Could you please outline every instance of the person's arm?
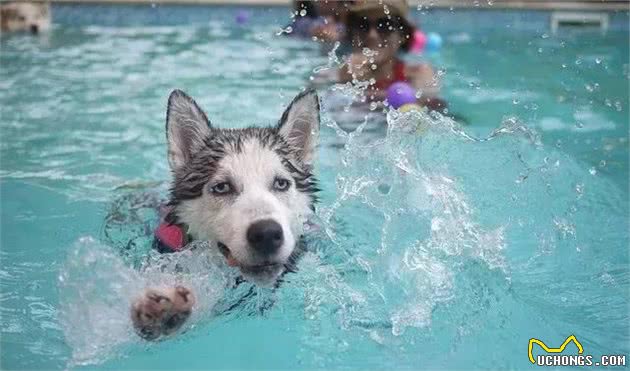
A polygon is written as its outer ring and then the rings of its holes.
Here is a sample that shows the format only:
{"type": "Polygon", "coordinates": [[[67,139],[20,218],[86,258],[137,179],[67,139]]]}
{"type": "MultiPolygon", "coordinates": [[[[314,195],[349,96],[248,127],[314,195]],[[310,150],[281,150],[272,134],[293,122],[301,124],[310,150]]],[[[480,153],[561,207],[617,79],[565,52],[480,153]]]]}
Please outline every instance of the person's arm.
{"type": "Polygon", "coordinates": [[[405,75],[412,86],[422,92],[422,97],[429,98],[438,97],[440,90],[440,82],[432,67],[427,63],[423,63],[421,64],[405,66],[405,75]]]}
{"type": "Polygon", "coordinates": [[[411,85],[422,92],[421,96],[417,101],[417,103],[428,108],[433,111],[444,112],[448,106],[447,102],[439,97],[440,91],[440,83],[439,78],[428,63],[423,63],[425,64],[406,66],[405,71],[406,75],[411,85]]]}
{"type": "Polygon", "coordinates": [[[376,55],[368,57],[361,53],[356,52],[351,54],[346,63],[339,69],[339,82],[346,82],[351,81],[355,78],[360,81],[366,81],[374,78],[374,80],[379,80],[378,76],[381,70],[373,68],[372,66],[383,66],[387,63],[386,56],[382,56],[376,55]]]}
{"type": "Polygon", "coordinates": [[[363,54],[357,53],[352,53],[349,57],[345,64],[342,65],[339,70],[339,82],[345,83],[351,81],[355,78],[359,80],[364,80],[369,72],[367,69],[368,60],[363,54]]]}

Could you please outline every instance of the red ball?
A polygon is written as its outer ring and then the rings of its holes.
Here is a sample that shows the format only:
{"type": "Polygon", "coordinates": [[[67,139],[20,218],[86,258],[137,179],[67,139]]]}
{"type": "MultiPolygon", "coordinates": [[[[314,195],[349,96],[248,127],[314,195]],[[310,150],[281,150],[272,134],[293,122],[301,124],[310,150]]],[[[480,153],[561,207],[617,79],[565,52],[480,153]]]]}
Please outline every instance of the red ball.
{"type": "Polygon", "coordinates": [[[417,29],[414,33],[412,42],[411,47],[411,51],[414,52],[418,53],[423,51],[425,47],[427,42],[427,38],[425,34],[421,31],[417,29]]]}

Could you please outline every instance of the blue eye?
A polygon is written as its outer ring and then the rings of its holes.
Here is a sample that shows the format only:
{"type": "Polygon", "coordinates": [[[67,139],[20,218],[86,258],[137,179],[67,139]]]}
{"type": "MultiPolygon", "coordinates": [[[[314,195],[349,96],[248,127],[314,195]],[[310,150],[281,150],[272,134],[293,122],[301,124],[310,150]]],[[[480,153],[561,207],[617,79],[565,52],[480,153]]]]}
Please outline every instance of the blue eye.
{"type": "Polygon", "coordinates": [[[286,191],[289,189],[291,184],[289,180],[282,178],[276,177],[274,180],[273,188],[278,191],[286,191]]]}
{"type": "Polygon", "coordinates": [[[232,188],[231,184],[228,182],[220,182],[211,187],[211,192],[215,194],[223,195],[226,194],[231,193],[233,189],[232,188]]]}

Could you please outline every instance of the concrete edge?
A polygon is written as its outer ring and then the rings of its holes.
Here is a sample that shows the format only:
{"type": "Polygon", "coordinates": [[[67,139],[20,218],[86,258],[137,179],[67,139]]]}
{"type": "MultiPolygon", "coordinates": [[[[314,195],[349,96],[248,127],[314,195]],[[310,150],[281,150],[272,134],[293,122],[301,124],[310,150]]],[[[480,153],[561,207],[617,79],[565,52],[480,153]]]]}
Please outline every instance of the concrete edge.
{"type": "MultiPolygon", "coordinates": [[[[421,0],[409,0],[410,7],[421,7],[428,10],[435,9],[468,9],[501,10],[505,9],[516,10],[570,10],[593,11],[630,11],[630,1],[548,1],[538,1],[498,0],[490,5],[485,1],[481,0],[476,2],[457,0],[435,0],[430,2],[421,0]]],[[[236,5],[259,6],[291,6],[291,0],[52,0],[53,3],[100,4],[158,4],[205,5],[236,5]]]]}

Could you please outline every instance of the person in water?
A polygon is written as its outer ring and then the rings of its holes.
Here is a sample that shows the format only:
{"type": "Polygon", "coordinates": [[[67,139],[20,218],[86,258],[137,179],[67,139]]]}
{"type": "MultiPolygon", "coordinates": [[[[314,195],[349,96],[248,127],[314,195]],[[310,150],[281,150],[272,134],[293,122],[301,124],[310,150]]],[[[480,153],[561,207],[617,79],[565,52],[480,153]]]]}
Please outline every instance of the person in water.
{"type": "Polygon", "coordinates": [[[369,99],[373,101],[383,101],[386,97],[386,89],[395,82],[406,82],[419,91],[417,103],[432,110],[443,111],[446,107],[446,103],[438,97],[440,90],[440,83],[432,68],[428,63],[405,64],[400,57],[410,49],[416,29],[408,15],[408,8],[406,0],[389,0],[375,1],[365,0],[356,2],[348,8],[349,12],[346,19],[346,36],[352,47],[352,52],[347,59],[347,63],[342,66],[338,72],[338,82],[368,82],[369,86],[366,92],[369,99]]]}

